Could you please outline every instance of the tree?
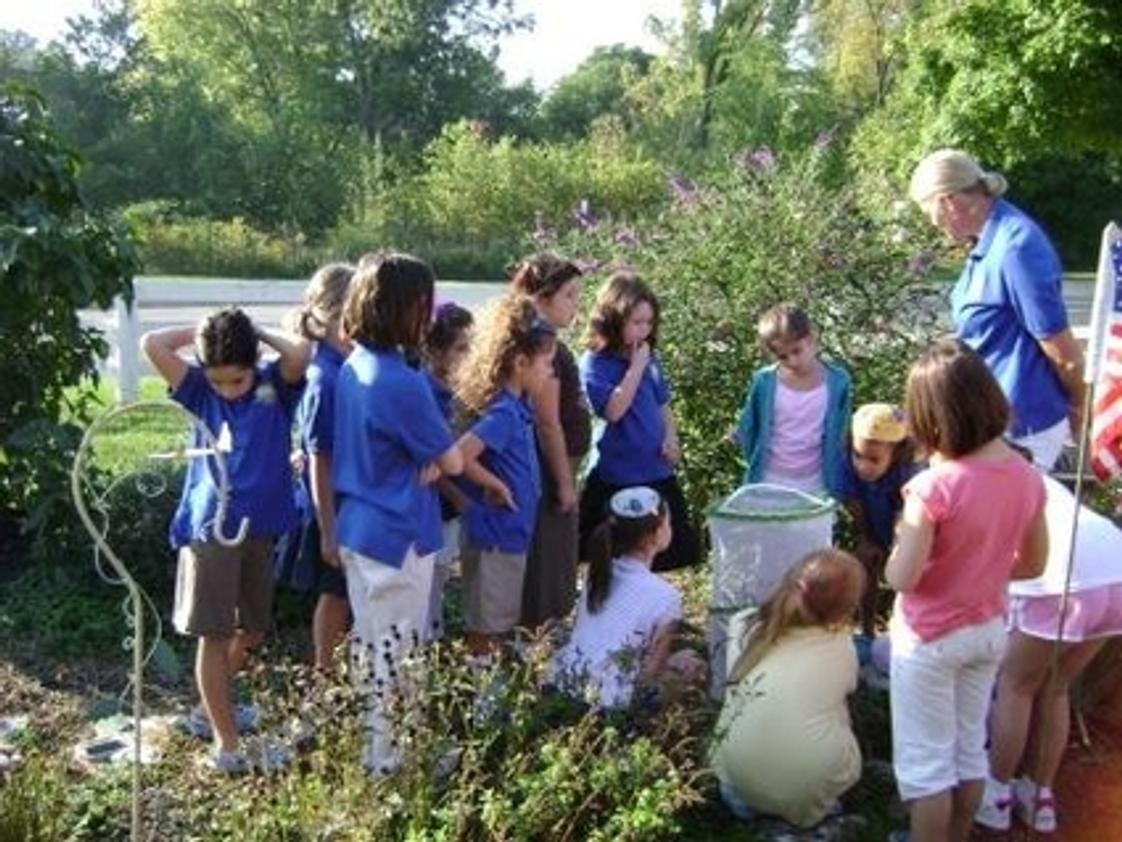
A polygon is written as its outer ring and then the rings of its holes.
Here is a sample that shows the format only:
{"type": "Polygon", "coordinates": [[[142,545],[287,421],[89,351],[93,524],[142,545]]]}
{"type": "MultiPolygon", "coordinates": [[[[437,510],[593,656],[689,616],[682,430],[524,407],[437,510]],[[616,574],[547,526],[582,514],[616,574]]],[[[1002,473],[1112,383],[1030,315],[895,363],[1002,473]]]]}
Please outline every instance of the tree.
{"type": "Polygon", "coordinates": [[[622,115],[623,98],[629,85],[646,75],[650,67],[653,57],[640,48],[616,44],[608,47],[599,47],[571,73],[561,79],[542,103],[538,114],[542,135],[554,139],[578,139],[586,136],[593,120],[608,114],[622,115]]]}
{"type": "Polygon", "coordinates": [[[108,350],[99,331],[79,325],[78,310],[92,306],[108,308],[117,294],[131,298],[135,258],[125,232],[90,211],[77,186],[78,158],[59,138],[39,96],[28,90],[8,86],[0,96],[0,267],[5,302],[0,311],[0,342],[5,349],[0,372],[0,519],[20,521],[25,529],[39,534],[59,516],[68,500],[66,474],[79,432],[66,418],[82,420],[90,399],[72,389],[85,378],[97,378],[96,360],[108,350]]]}

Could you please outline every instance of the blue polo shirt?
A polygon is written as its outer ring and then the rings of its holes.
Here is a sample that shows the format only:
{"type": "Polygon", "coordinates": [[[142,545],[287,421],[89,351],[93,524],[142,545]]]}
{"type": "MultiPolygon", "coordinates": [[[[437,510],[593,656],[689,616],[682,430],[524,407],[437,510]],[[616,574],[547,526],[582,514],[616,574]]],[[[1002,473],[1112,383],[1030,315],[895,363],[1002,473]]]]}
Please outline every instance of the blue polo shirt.
{"type": "Polygon", "coordinates": [[[333,452],[335,407],[335,389],[339,371],[344,362],[345,358],[337,349],[325,342],[321,342],[317,345],[307,372],[307,384],[296,412],[296,421],[303,450],[307,453],[321,453],[329,455],[333,452]]]}
{"type": "MultiPolygon", "coordinates": [[[[605,423],[597,443],[598,457],[595,469],[605,483],[624,486],[661,480],[673,475],[673,469],[661,453],[666,431],[661,409],[670,400],[671,392],[657,355],[652,355],[629,408],[622,418],[613,423],[605,423]]],[[[604,351],[589,351],[582,355],[579,366],[583,385],[594,412],[602,418],[613,391],[621,382],[629,366],[627,357],[604,351]]]]}
{"type": "Polygon", "coordinates": [[[463,515],[465,533],[472,546],[484,550],[496,549],[508,553],[525,553],[528,549],[535,523],[541,488],[532,409],[525,401],[504,389],[496,397],[483,415],[470,430],[486,447],[480,458],[481,464],[509,486],[517,508],[513,510],[488,504],[478,487],[469,484],[469,491],[474,503],[463,515]]]}
{"type": "Polygon", "coordinates": [[[439,409],[447,421],[452,424],[454,417],[454,395],[452,390],[426,367],[424,374],[436,401],[439,409]]]}
{"type": "Polygon", "coordinates": [[[437,551],[442,545],[435,487],[419,485],[419,471],[453,446],[451,434],[422,372],[409,366],[400,351],[375,350],[358,345],[340,369],[336,384],[333,477],[338,502],[337,531],[339,545],[399,569],[411,544],[421,556],[437,551]],[[434,534],[426,513],[430,505],[437,514],[434,534]]]}
{"type": "Polygon", "coordinates": [[[1062,295],[1062,270],[1057,254],[1044,233],[1032,219],[1009,202],[998,199],[951,295],[952,315],[956,335],[981,355],[1004,391],[1012,407],[1011,436],[1019,437],[1050,428],[1067,417],[1070,400],[1065,388],[1038,343],[1068,327],[1068,318],[1062,295]]]}
{"type": "Polygon", "coordinates": [[[883,476],[872,482],[864,482],[854,472],[851,461],[847,459],[843,477],[842,499],[846,501],[860,502],[864,511],[870,538],[883,548],[890,548],[894,542],[896,520],[903,506],[902,487],[925,466],[912,462],[900,463],[892,466],[883,476]]]}
{"type": "MultiPolygon", "coordinates": [[[[287,384],[280,373],[279,364],[275,361],[257,366],[253,387],[243,396],[231,402],[214,391],[200,366],[190,365],[181,383],[171,394],[171,398],[201,419],[216,439],[231,443],[225,461],[230,493],[222,532],[228,537],[235,535],[243,517],[249,518],[249,537],[275,537],[291,529],[296,521],[289,456],[291,430],[295,408],[304,382],[287,384]]],[[[177,549],[194,541],[211,541],[218,500],[216,475],[212,471],[213,457],[190,459],[183,492],[170,526],[171,545],[177,549]]],[[[210,446],[198,429],[192,431],[190,446],[196,449],[210,446]]]]}

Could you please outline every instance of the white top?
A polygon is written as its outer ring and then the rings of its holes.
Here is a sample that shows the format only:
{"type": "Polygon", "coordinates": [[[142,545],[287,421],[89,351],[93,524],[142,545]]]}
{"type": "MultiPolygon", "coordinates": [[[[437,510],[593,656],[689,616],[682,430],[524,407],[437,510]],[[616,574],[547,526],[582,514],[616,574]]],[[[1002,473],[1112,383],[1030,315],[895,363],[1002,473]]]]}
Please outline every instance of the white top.
{"type": "Polygon", "coordinates": [[[781,477],[816,477],[822,473],[823,436],[828,396],[825,382],[808,391],[792,389],[779,381],[777,385],[774,401],[772,428],[767,464],[768,473],[781,477]]]}
{"type": "Polygon", "coordinates": [[[612,579],[608,596],[596,613],[589,612],[587,587],[579,604],[571,638],[555,655],[554,674],[559,685],[571,690],[578,690],[606,707],[625,705],[630,701],[638,671],[648,647],[660,628],[681,618],[681,594],[675,587],[650,569],[646,563],[627,557],[612,560],[612,579]]]}
{"type": "MultiPolygon", "coordinates": [[[[1122,531],[1108,519],[1083,505],[1079,512],[1074,571],[1070,589],[1074,592],[1122,582],[1122,531]]],[[[1036,579],[1010,582],[1009,593],[1014,596],[1058,595],[1062,593],[1068,564],[1072,520],[1076,505],[1074,494],[1060,482],[1045,474],[1046,503],[1045,514],[1049,538],[1049,551],[1044,574],[1036,579]]]]}

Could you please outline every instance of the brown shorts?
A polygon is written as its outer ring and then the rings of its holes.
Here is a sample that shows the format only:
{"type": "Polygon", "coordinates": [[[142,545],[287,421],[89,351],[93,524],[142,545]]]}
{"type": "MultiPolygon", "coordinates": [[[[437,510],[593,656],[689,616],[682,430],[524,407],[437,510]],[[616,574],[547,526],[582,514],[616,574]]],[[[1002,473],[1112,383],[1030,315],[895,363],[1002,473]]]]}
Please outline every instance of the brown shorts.
{"type": "Polygon", "coordinates": [[[193,542],[179,550],[173,617],[174,626],[180,633],[198,636],[232,636],[236,630],[264,632],[270,629],[273,588],[272,553],[273,541],[268,538],[247,538],[240,545],[228,547],[215,542],[193,542]]]}
{"type": "Polygon", "coordinates": [[[460,552],[465,595],[465,621],[468,632],[497,635],[508,633],[516,627],[520,618],[522,594],[526,565],[526,554],[513,554],[490,550],[483,551],[466,544],[460,552]]]}

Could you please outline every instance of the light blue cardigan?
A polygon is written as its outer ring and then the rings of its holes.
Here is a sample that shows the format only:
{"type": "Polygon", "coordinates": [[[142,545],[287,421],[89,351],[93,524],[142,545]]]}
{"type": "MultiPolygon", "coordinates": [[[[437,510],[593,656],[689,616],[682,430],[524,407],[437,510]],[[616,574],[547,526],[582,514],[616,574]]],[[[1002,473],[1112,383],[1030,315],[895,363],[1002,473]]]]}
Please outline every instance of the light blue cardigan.
{"type": "MultiPolygon", "coordinates": [[[[756,371],[751,379],[738,424],[738,439],[747,465],[744,478],[745,483],[761,482],[765,474],[772,431],[775,397],[778,380],[776,364],[771,364],[756,371]]],[[[823,429],[822,456],[823,480],[826,490],[837,498],[842,491],[846,454],[846,435],[851,413],[851,377],[840,365],[823,360],[827,393],[827,408],[823,429]]]]}

